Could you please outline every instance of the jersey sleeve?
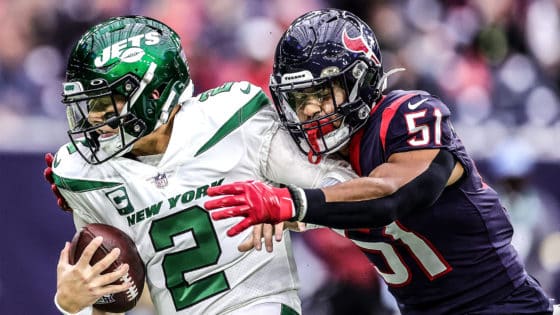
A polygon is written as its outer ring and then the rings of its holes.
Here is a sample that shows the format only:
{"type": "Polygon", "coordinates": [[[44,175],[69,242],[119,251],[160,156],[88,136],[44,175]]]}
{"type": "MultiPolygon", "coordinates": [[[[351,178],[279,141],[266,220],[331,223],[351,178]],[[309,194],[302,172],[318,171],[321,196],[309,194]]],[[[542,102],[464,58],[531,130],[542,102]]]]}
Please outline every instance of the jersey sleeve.
{"type": "Polygon", "coordinates": [[[72,143],[68,143],[59,148],[54,158],[53,167],[53,176],[60,193],[64,198],[72,210],[73,218],[76,229],[79,230],[86,224],[100,222],[99,218],[94,217],[90,210],[88,198],[83,192],[87,191],[92,182],[88,181],[86,173],[90,166],[79,154],[72,143]]]}
{"type": "Polygon", "coordinates": [[[463,153],[461,149],[463,145],[455,132],[451,120],[451,113],[448,107],[438,98],[423,92],[413,96],[406,101],[402,103],[396,108],[387,107],[382,114],[380,138],[383,144],[385,157],[401,152],[425,149],[442,149],[447,150],[453,154],[466,168],[469,168],[468,158],[463,153]]]}
{"type": "Polygon", "coordinates": [[[349,180],[357,177],[356,173],[352,170],[350,164],[344,161],[327,158],[323,159],[319,164],[313,164],[308,161],[307,156],[300,152],[297,146],[289,134],[285,129],[279,127],[274,130],[269,142],[263,146],[261,169],[264,177],[276,183],[297,185],[303,188],[318,188],[349,180]]]}
{"type": "MultiPolygon", "coordinates": [[[[229,82],[215,89],[202,93],[198,97],[198,101],[210,114],[206,115],[216,126],[221,126],[216,134],[233,134],[234,130],[239,130],[246,153],[245,158],[256,162],[256,167],[251,173],[259,180],[279,184],[291,184],[307,188],[318,187],[326,183],[341,182],[356,176],[347,163],[325,159],[317,165],[308,162],[307,157],[301,153],[287,131],[280,126],[279,118],[270,101],[261,88],[245,81],[240,82],[229,82]]],[[[204,151],[205,147],[199,151],[204,151]]]]}

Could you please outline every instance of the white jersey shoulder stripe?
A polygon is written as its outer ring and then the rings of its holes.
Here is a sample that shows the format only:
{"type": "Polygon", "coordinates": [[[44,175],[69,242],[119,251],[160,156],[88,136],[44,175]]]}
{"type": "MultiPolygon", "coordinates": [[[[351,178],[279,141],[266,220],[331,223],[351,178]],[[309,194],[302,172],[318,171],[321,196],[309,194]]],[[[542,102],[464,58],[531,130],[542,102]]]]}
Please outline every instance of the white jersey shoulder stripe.
{"type": "MultiPolygon", "coordinates": [[[[242,125],[260,110],[264,107],[270,105],[270,101],[263,91],[259,89],[257,93],[248,101],[244,104],[234,113],[225,122],[205,144],[196,152],[195,157],[203,153],[242,125]]],[[[250,83],[245,87],[247,95],[252,87],[250,83]]]]}

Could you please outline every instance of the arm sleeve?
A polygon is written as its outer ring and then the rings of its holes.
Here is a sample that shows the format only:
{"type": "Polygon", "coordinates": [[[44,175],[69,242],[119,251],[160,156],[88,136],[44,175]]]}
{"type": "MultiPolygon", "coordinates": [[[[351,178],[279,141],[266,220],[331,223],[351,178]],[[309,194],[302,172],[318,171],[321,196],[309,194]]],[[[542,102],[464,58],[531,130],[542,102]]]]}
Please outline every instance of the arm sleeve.
{"type": "MultiPolygon", "coordinates": [[[[324,194],[321,189],[304,189],[306,206],[297,208],[306,209],[304,213],[300,213],[299,218],[303,222],[336,228],[350,229],[355,228],[373,228],[385,226],[414,210],[419,210],[431,206],[439,197],[443,191],[455,164],[455,160],[452,154],[441,149],[426,171],[402,187],[393,194],[382,198],[351,202],[326,202],[324,194]]],[[[298,204],[297,198],[293,198],[298,204]]]]}

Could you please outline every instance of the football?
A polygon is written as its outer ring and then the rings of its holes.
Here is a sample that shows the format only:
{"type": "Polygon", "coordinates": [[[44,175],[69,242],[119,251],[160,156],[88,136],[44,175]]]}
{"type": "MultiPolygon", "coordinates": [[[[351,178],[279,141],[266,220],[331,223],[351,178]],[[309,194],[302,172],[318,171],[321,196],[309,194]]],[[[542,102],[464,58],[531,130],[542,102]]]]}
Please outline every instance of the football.
{"type": "Polygon", "coordinates": [[[135,245],[131,238],[121,230],[112,226],[103,224],[88,224],[75,234],[71,242],[69,262],[74,265],[79,259],[86,246],[97,236],[103,236],[103,242],[94,254],[89,265],[93,265],[104,257],[114,248],[118,247],[121,251],[119,256],[116,261],[103,272],[103,274],[114,271],[121,264],[126,263],[130,266],[127,275],[113,283],[118,284],[125,282],[131,282],[132,286],[126,291],[114,294],[106,295],[99,299],[93,306],[98,309],[103,311],[117,313],[125,312],[133,308],[139,300],[143,290],[145,279],[145,267],[142,261],[135,245]]]}

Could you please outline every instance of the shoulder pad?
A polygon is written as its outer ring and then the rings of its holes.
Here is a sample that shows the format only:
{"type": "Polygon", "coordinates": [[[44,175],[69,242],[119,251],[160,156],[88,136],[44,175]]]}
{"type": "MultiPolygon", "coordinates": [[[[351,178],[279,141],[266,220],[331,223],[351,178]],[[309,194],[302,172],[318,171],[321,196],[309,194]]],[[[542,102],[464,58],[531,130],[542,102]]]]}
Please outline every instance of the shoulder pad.
{"type": "Polygon", "coordinates": [[[202,93],[195,97],[195,101],[187,106],[190,106],[196,103],[200,110],[207,113],[206,116],[219,120],[228,119],[233,116],[236,116],[243,121],[265,107],[272,107],[269,99],[262,89],[246,81],[241,82],[228,82],[221,86],[202,93]]]}
{"type": "Polygon", "coordinates": [[[231,102],[241,102],[246,101],[254,97],[258,94],[264,94],[263,90],[259,87],[247,81],[240,81],[238,82],[227,82],[220,86],[203,92],[196,96],[197,100],[200,102],[206,102],[210,100],[216,99],[220,100],[227,99],[231,102]]]}
{"type": "MultiPolygon", "coordinates": [[[[122,183],[98,179],[101,177],[91,174],[98,174],[92,171],[93,166],[86,162],[76,150],[72,143],[68,143],[59,148],[54,158],[53,165],[53,178],[55,183],[59,188],[75,192],[81,192],[121,185],[122,183]]],[[[97,169],[104,167],[101,165],[97,165],[97,169]]]]}
{"type": "Polygon", "coordinates": [[[422,149],[438,148],[445,145],[443,139],[450,139],[452,132],[448,123],[450,112],[446,105],[436,97],[429,94],[423,91],[395,91],[395,93],[389,94],[383,101],[383,112],[381,117],[379,134],[383,150],[389,155],[395,152],[422,149]]]}

